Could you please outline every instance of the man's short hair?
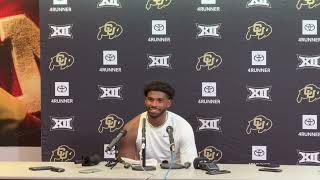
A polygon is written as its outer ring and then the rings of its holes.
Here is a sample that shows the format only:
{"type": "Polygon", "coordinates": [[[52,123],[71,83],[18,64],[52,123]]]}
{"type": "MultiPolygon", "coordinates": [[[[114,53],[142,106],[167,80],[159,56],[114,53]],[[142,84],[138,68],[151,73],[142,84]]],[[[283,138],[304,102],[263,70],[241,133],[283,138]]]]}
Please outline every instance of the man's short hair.
{"type": "Polygon", "coordinates": [[[151,91],[159,91],[165,93],[168,97],[169,99],[173,99],[174,95],[175,95],[175,91],[172,86],[168,83],[164,81],[160,81],[158,80],[156,81],[152,81],[145,85],[144,90],[144,94],[146,98],[147,96],[147,94],[151,91]]]}

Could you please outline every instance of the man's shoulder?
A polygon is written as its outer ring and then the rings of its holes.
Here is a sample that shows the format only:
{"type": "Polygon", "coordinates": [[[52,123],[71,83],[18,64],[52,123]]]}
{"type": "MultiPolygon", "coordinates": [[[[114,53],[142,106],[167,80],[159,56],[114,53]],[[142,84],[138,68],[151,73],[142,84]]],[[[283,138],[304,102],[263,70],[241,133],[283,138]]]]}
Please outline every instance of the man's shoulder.
{"type": "Polygon", "coordinates": [[[134,129],[138,127],[139,125],[141,115],[144,115],[142,114],[144,113],[140,114],[136,116],[132,119],[127,122],[124,127],[125,129],[129,130],[134,128],[134,129]]]}
{"type": "Polygon", "coordinates": [[[180,124],[186,124],[190,125],[188,121],[186,119],[179,115],[173,112],[169,111],[168,112],[168,116],[173,119],[175,123],[180,124]]]}

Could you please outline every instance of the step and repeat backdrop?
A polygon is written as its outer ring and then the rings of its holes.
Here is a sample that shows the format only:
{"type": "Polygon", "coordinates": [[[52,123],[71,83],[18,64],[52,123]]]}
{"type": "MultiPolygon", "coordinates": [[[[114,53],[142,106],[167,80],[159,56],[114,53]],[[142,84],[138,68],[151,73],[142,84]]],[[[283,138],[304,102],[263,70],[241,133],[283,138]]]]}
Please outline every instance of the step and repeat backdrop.
{"type": "Polygon", "coordinates": [[[283,164],[320,164],[320,133],[317,120],[319,113],[320,85],[319,81],[320,59],[320,36],[318,22],[320,15],[320,1],[300,0],[106,0],[48,0],[40,2],[42,105],[43,128],[42,133],[42,156],[44,161],[73,161],[87,155],[98,154],[106,159],[115,157],[117,149],[105,152],[106,145],[117,135],[126,122],[145,110],[144,105],[143,87],[146,82],[153,80],[165,80],[172,84],[177,91],[173,106],[170,110],[184,117],[193,126],[199,156],[204,156],[215,162],[224,163],[262,163],[277,162],[283,164]]]}

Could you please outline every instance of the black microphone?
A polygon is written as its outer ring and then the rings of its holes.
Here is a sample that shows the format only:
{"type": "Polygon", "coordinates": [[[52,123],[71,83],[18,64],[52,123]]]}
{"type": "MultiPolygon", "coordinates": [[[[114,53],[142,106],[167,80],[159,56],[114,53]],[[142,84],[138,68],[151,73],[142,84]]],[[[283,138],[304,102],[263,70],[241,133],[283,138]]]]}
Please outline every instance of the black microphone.
{"type": "Polygon", "coordinates": [[[77,160],[73,162],[76,164],[82,164],[82,166],[93,166],[99,164],[101,161],[101,159],[99,155],[95,154],[91,156],[86,156],[84,157],[82,156],[81,160],[77,160]]]}
{"type": "Polygon", "coordinates": [[[172,126],[168,126],[166,129],[167,132],[169,136],[170,150],[170,151],[174,152],[175,150],[175,146],[173,134],[173,127],[172,126]]]}
{"type": "Polygon", "coordinates": [[[119,142],[121,138],[125,136],[127,132],[127,130],[121,130],[120,132],[111,142],[106,148],[106,151],[110,151],[113,147],[114,146],[119,142]]]}

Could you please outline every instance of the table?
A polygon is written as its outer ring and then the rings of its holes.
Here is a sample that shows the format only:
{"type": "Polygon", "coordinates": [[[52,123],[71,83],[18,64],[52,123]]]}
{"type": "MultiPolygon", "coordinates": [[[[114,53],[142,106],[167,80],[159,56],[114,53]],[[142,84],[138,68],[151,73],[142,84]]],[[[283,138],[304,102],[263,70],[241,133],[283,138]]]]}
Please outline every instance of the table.
{"type": "MultiPolygon", "coordinates": [[[[119,164],[112,169],[105,166],[106,162],[100,162],[97,166],[84,167],[79,164],[75,164],[72,162],[0,162],[0,179],[87,179],[129,179],[133,180],[150,179],[154,179],[156,180],[163,179],[168,171],[157,166],[157,171],[140,172],[142,171],[133,171],[131,169],[125,169],[123,164],[119,164]],[[28,168],[34,166],[54,166],[64,168],[66,172],[59,173],[48,170],[40,171],[30,171],[28,168]],[[91,169],[94,168],[100,169],[103,171],[87,174],[79,173],[79,170],[91,169]]],[[[170,170],[167,176],[167,179],[183,179],[187,180],[190,179],[194,180],[199,179],[199,180],[206,179],[229,180],[320,180],[320,166],[308,166],[286,165],[281,165],[280,168],[284,171],[280,173],[258,171],[259,168],[254,165],[242,164],[219,164],[220,169],[230,170],[231,174],[211,175],[205,174],[205,171],[191,168],[187,169],[170,170]]]]}

